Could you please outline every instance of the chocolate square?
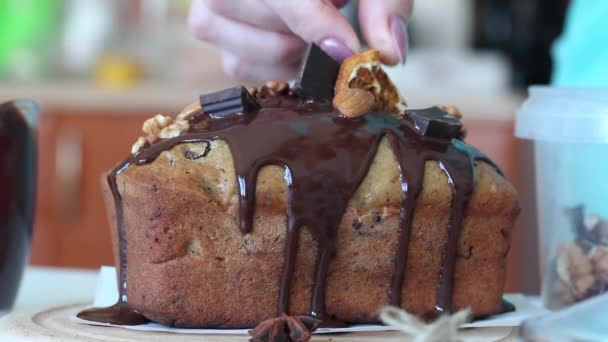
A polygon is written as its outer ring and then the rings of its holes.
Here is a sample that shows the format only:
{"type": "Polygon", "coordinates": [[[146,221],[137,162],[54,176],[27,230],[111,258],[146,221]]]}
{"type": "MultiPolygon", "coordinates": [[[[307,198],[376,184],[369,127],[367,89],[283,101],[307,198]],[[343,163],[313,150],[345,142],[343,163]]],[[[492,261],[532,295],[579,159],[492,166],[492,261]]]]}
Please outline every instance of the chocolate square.
{"type": "Polygon", "coordinates": [[[405,117],[410,123],[412,127],[418,131],[422,135],[426,137],[438,138],[443,139],[462,138],[462,124],[458,119],[447,112],[435,106],[430,108],[415,110],[408,110],[405,117]]]}
{"type": "Polygon", "coordinates": [[[327,101],[331,102],[334,96],[334,88],[340,67],[340,63],[335,60],[324,52],[319,46],[313,43],[309,43],[305,50],[302,61],[294,86],[294,91],[299,97],[321,101],[327,101]]]}
{"type": "Polygon", "coordinates": [[[213,119],[221,119],[237,115],[241,116],[259,109],[260,107],[256,100],[249,93],[245,87],[239,86],[200,96],[200,101],[203,113],[204,113],[213,119]]]}

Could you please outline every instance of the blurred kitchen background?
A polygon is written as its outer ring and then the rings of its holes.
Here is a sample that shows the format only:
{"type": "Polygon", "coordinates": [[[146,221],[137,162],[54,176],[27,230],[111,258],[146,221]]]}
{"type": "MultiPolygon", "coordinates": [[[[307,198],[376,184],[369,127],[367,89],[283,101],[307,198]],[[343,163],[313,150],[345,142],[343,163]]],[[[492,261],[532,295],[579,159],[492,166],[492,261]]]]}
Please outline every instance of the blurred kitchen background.
{"type": "MultiPolygon", "coordinates": [[[[15,98],[34,98],[43,108],[39,124],[39,165],[38,200],[31,264],[91,268],[113,263],[110,238],[100,187],[103,172],[128,155],[131,146],[139,134],[143,120],[156,113],[174,114],[202,94],[238,83],[223,76],[217,49],[194,40],[186,24],[189,0],[0,0],[0,102],[15,98]]],[[[468,131],[468,142],[479,147],[499,163],[522,194],[523,216],[514,234],[508,265],[507,291],[536,292],[538,287],[533,188],[523,174],[531,174],[530,148],[513,137],[513,118],[516,108],[524,101],[526,85],[548,83],[551,73],[550,46],[561,30],[568,1],[548,0],[418,0],[409,24],[410,46],[406,67],[391,68],[389,72],[412,108],[439,104],[454,104],[461,108],[468,131]]],[[[343,11],[352,17],[354,3],[343,11]]]]}

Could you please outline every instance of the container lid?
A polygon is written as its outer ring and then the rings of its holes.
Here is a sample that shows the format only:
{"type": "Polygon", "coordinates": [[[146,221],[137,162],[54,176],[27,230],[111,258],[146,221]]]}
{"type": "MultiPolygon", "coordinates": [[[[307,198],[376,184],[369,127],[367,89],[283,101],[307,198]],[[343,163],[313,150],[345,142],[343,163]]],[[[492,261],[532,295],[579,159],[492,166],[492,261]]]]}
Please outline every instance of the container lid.
{"type": "Polygon", "coordinates": [[[529,90],[529,97],[517,112],[515,132],[517,137],[538,140],[598,143],[608,143],[608,88],[560,88],[544,86],[531,86],[529,90]]]}

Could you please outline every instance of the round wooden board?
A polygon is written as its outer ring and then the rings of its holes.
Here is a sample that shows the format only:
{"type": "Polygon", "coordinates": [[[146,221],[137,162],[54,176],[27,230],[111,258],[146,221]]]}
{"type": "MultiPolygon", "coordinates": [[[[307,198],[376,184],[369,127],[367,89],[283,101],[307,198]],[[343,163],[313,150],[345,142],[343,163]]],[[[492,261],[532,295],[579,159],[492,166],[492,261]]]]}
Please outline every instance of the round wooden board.
{"type": "MultiPolygon", "coordinates": [[[[182,334],[159,332],[144,332],[112,327],[103,327],[78,324],[71,321],[70,317],[88,305],[78,304],[52,308],[38,312],[26,314],[24,313],[10,314],[0,319],[0,341],[7,342],[22,341],[46,342],[51,341],[55,342],[110,341],[130,342],[135,341],[165,342],[184,341],[210,342],[247,341],[249,336],[241,335],[206,335],[182,334]]],[[[409,341],[401,332],[368,332],[314,335],[312,341],[351,341],[355,342],[374,341],[409,341]]],[[[516,341],[517,328],[485,328],[463,330],[462,341],[516,341]]]]}

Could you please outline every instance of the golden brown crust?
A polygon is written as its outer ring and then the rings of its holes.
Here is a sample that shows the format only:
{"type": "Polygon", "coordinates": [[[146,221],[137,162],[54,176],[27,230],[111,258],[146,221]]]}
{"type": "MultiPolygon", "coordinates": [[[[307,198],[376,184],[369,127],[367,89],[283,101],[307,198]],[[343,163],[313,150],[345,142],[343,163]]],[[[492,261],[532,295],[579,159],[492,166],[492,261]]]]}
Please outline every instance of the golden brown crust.
{"type": "MultiPolygon", "coordinates": [[[[287,191],[281,167],[272,166],[262,169],[258,178],[254,227],[249,235],[239,231],[236,185],[231,155],[225,142],[213,141],[207,157],[193,160],[184,157],[186,150],[196,151],[205,148],[200,144],[183,144],[164,152],[151,164],[132,167],[118,176],[118,188],[123,198],[126,227],[128,268],[127,273],[129,304],[152,320],[184,327],[253,327],[262,320],[275,316],[285,240],[287,191]]],[[[368,174],[351,200],[337,232],[337,254],[330,265],[326,300],[328,311],[339,319],[352,322],[375,321],[377,309],[388,303],[388,289],[393,272],[401,195],[397,164],[385,138],[381,144],[368,174]]],[[[480,162],[476,169],[477,183],[468,209],[459,243],[455,276],[453,305],[456,309],[469,306],[477,317],[500,311],[505,277],[505,258],[509,247],[511,230],[519,209],[517,195],[512,186],[489,165],[480,162]]],[[[434,309],[441,251],[445,242],[451,195],[446,176],[435,162],[427,162],[423,187],[414,216],[410,248],[401,304],[409,311],[421,315],[434,309]]],[[[290,296],[290,314],[304,314],[309,308],[316,251],[315,243],[306,229],[301,229],[295,273],[290,296]]],[[[106,190],[107,203],[112,203],[111,194],[106,190]]],[[[113,234],[115,249],[117,235],[113,234]]]]}

